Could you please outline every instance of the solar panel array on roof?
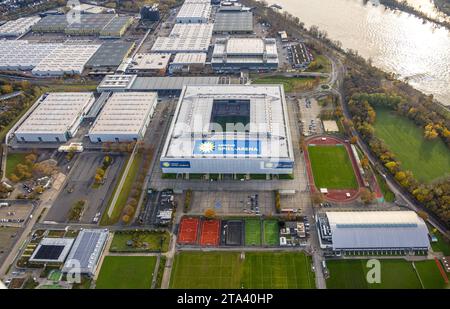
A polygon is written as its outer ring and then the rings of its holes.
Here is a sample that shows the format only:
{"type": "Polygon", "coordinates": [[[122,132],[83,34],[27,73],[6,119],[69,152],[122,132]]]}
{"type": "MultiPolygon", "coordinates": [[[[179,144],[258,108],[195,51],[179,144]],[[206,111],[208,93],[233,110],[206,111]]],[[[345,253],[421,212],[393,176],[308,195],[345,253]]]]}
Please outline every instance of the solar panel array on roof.
{"type": "Polygon", "coordinates": [[[33,263],[63,263],[71,248],[74,241],[74,238],[43,238],[31,256],[29,261],[33,263]]]}
{"type": "Polygon", "coordinates": [[[35,256],[35,260],[36,259],[57,260],[59,257],[65,246],[63,245],[44,245],[39,248],[39,249],[35,256]]]}
{"type": "Polygon", "coordinates": [[[63,268],[64,273],[70,271],[73,267],[78,266],[81,273],[93,274],[94,273],[108,236],[108,230],[86,230],[81,231],[76,239],[71,251],[63,268]]]}

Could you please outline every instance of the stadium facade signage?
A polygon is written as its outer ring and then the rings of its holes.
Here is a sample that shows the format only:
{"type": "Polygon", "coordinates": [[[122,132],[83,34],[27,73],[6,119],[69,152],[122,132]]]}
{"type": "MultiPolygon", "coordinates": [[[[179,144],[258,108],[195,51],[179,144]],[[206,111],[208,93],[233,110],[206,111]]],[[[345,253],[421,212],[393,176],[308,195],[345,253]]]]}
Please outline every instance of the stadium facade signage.
{"type": "Polygon", "coordinates": [[[161,163],[161,167],[164,168],[190,168],[190,162],[188,161],[162,161],[161,163]]]}
{"type": "Polygon", "coordinates": [[[203,140],[196,140],[194,146],[193,154],[198,155],[257,155],[261,154],[261,142],[258,140],[225,140],[221,141],[203,140]]]}

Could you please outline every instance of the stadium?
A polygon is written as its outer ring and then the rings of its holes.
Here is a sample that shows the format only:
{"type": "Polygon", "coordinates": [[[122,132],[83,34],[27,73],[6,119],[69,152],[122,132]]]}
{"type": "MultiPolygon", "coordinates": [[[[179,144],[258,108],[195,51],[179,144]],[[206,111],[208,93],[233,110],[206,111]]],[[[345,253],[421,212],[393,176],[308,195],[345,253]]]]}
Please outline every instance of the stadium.
{"type": "Polygon", "coordinates": [[[294,159],[283,85],[210,85],[208,86],[185,86],[182,91],[162,154],[160,161],[163,173],[174,174],[231,174],[235,176],[239,174],[292,174],[294,159]]]}

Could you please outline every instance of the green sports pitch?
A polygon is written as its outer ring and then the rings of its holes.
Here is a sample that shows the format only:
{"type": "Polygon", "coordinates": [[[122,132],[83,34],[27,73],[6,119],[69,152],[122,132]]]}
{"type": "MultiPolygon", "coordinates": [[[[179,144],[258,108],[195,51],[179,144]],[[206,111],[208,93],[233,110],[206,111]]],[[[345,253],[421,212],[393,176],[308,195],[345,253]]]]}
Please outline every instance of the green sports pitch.
{"type": "Polygon", "coordinates": [[[268,289],[271,288],[315,288],[315,281],[313,272],[311,270],[311,258],[303,253],[271,252],[247,252],[244,254],[237,252],[181,252],[176,255],[172,271],[170,284],[170,288],[199,289],[197,288],[219,289],[256,288],[268,289]]]}
{"type": "Polygon", "coordinates": [[[101,289],[150,289],[154,270],[156,263],[156,256],[106,256],[102,264],[98,278],[96,282],[96,288],[101,289]]]}
{"type": "Polygon", "coordinates": [[[314,178],[314,182],[317,188],[338,189],[357,189],[358,186],[354,170],[348,153],[344,145],[323,145],[309,145],[308,148],[309,159],[311,163],[311,167],[314,178]]]}
{"type": "Polygon", "coordinates": [[[327,288],[334,289],[411,289],[434,288],[443,288],[445,283],[434,260],[420,261],[415,263],[399,259],[385,260],[379,260],[381,270],[380,283],[368,283],[366,279],[367,273],[371,268],[367,266],[367,260],[337,260],[327,261],[327,266],[330,276],[326,281],[327,288]]]}
{"type": "Polygon", "coordinates": [[[245,245],[248,246],[260,246],[261,244],[261,220],[257,219],[249,219],[245,220],[245,245]]]}
{"type": "Polygon", "coordinates": [[[269,246],[275,246],[279,245],[279,232],[278,221],[276,220],[265,220],[263,224],[264,230],[263,239],[264,237],[263,244],[269,246]]]}

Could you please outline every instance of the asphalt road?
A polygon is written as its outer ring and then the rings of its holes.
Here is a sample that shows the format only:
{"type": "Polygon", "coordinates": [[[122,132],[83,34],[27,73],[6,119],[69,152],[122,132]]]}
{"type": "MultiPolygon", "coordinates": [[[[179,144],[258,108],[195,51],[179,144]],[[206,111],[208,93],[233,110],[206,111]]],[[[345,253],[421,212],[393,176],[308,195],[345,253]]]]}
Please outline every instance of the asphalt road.
{"type": "Polygon", "coordinates": [[[67,216],[70,210],[75,203],[80,200],[86,200],[86,205],[80,223],[91,223],[96,213],[100,212],[105,208],[109,198],[113,191],[120,172],[125,161],[125,157],[120,155],[112,155],[113,159],[113,163],[109,166],[106,176],[105,183],[96,189],[92,187],[94,180],[96,169],[101,166],[104,155],[103,153],[86,152],[79,155],[70,172],[68,179],[49,211],[45,219],[47,221],[52,221],[62,223],[67,222],[67,216]],[[72,193],[67,192],[69,189],[73,189],[72,193]]]}

